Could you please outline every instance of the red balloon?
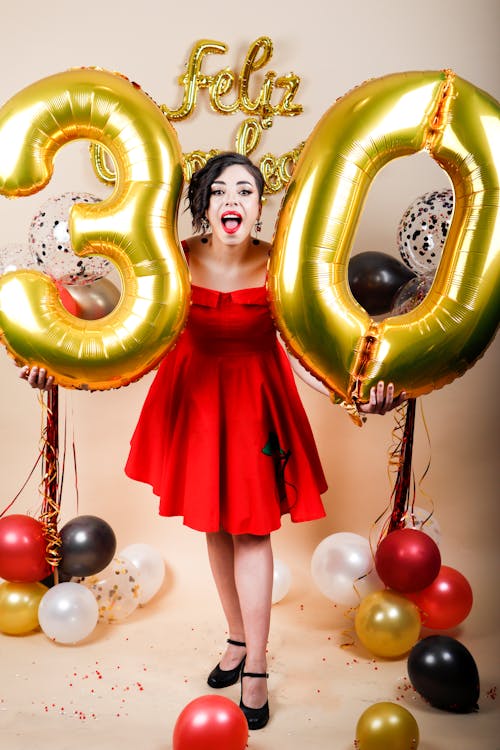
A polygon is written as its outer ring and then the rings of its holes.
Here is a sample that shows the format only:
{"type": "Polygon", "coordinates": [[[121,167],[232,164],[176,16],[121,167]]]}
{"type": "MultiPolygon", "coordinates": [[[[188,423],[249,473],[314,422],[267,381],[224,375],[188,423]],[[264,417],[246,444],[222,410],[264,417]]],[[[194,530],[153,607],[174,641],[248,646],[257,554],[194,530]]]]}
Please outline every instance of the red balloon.
{"type": "Polygon", "coordinates": [[[42,523],[27,515],[13,514],[0,518],[0,577],[11,582],[36,582],[42,580],[51,574],[51,569],[45,558],[46,554],[46,540],[42,523]]]}
{"type": "Polygon", "coordinates": [[[421,591],[406,595],[408,599],[415,603],[420,611],[422,623],[425,627],[436,629],[447,629],[455,627],[467,617],[471,610],[473,602],[472,588],[467,580],[460,572],[449,566],[442,566],[436,579],[427,587],[421,591]]]}
{"type": "Polygon", "coordinates": [[[173,736],[173,750],[229,750],[245,750],[248,740],[248,727],[246,718],[239,706],[227,698],[215,695],[205,695],[191,701],[180,713],[174,727],[173,736]]]}
{"type": "Polygon", "coordinates": [[[61,301],[66,310],[73,315],[78,317],[78,305],[76,301],[68,290],[62,285],[57,285],[61,301]]]}
{"type": "Polygon", "coordinates": [[[382,581],[390,588],[402,593],[418,591],[429,586],[438,574],[441,566],[441,557],[439,549],[434,540],[424,532],[416,529],[405,528],[391,532],[379,543],[375,556],[375,564],[377,572],[382,581]]]}

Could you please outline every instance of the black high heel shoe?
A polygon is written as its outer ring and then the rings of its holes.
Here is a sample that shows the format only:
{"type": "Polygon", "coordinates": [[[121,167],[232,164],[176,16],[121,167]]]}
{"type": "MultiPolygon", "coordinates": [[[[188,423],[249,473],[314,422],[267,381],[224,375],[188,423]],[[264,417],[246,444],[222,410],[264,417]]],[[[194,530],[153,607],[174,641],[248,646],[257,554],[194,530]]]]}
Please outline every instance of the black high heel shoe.
{"type": "Polygon", "coordinates": [[[239,705],[247,720],[249,730],[255,730],[265,727],[269,720],[269,704],[267,700],[261,708],[254,708],[248,707],[244,704],[242,699],[243,685],[243,678],[248,677],[263,678],[267,679],[269,677],[268,673],[262,673],[246,672],[243,670],[241,674],[241,696],[239,705]]]}
{"type": "MultiPolygon", "coordinates": [[[[207,682],[210,687],[217,689],[228,687],[238,682],[246,657],[244,656],[238,665],[234,668],[230,670],[222,670],[219,664],[211,671],[208,677],[207,682]]],[[[237,646],[246,647],[246,643],[227,638],[227,643],[237,646]]]]}

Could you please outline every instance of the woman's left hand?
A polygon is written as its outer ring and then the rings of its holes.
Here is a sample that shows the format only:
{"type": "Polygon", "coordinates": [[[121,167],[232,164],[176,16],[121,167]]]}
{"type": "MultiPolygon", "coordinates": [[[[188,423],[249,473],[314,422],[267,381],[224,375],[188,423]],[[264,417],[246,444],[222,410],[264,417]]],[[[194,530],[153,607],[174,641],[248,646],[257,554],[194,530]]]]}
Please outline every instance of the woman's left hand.
{"type": "Polygon", "coordinates": [[[378,384],[370,389],[370,400],[366,403],[358,403],[357,408],[360,413],[369,414],[384,414],[401,405],[406,399],[406,393],[402,392],[397,398],[394,398],[394,387],[392,383],[388,384],[386,390],[384,381],[380,381],[378,384]]]}

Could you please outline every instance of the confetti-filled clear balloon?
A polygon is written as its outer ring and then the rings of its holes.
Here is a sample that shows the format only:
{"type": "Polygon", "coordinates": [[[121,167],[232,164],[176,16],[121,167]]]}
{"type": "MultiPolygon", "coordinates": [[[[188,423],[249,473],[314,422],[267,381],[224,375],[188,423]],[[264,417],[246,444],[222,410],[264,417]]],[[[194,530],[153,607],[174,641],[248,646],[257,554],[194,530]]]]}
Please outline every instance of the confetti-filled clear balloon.
{"type": "Polygon", "coordinates": [[[70,210],[75,204],[90,203],[98,203],[102,200],[94,195],[84,192],[78,193],[68,192],[50,198],[40,206],[38,211],[31,221],[29,232],[29,240],[30,246],[36,258],[38,269],[46,273],[63,284],[86,284],[106,276],[113,268],[112,264],[101,256],[83,257],[78,256],[73,252],[68,229],[68,221],[70,210]]]}
{"type": "Polygon", "coordinates": [[[135,565],[139,572],[139,604],[143,605],[149,601],[160,589],[165,576],[165,562],[160,552],[149,544],[143,543],[136,543],[128,546],[120,551],[119,557],[129,560],[135,565]]]}
{"type": "Polygon", "coordinates": [[[439,547],[441,539],[441,528],[439,523],[435,516],[429,511],[421,507],[416,506],[410,511],[409,511],[405,520],[405,527],[418,529],[424,532],[430,536],[439,547]]]}
{"type": "Polygon", "coordinates": [[[38,266],[36,257],[30,246],[24,245],[20,243],[12,243],[0,248],[0,275],[21,269],[37,270],[38,266]]]}
{"type": "Polygon", "coordinates": [[[405,264],[416,273],[421,273],[437,269],[452,217],[454,205],[453,191],[449,189],[432,191],[424,194],[411,203],[403,215],[398,228],[398,241],[399,251],[405,264]]]}
{"type": "Polygon", "coordinates": [[[393,301],[391,312],[394,315],[400,315],[409,312],[417,307],[425,298],[432,284],[434,273],[426,273],[415,277],[404,284],[397,293],[393,301]]]}
{"type": "Polygon", "coordinates": [[[139,605],[139,572],[136,566],[128,559],[115,557],[107,568],[98,574],[84,579],[83,583],[93,594],[97,602],[99,611],[99,620],[114,623],[122,620],[129,616],[139,605]]]}

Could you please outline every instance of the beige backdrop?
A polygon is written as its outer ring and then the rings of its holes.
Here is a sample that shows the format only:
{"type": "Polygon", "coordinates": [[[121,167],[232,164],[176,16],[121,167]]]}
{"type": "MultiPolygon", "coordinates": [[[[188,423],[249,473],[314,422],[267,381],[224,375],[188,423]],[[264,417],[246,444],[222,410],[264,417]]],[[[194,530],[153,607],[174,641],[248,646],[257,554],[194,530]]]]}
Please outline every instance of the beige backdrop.
{"type": "MultiPolygon", "coordinates": [[[[257,155],[283,153],[304,140],[326,109],[341,95],[364,80],[398,71],[448,68],[499,98],[498,48],[499,6],[494,0],[419,2],[309,0],[306,4],[255,1],[247,4],[193,0],[175,5],[157,0],[71,3],[55,0],[51,3],[11,2],[2,14],[0,103],[39,78],[76,66],[97,66],[122,72],[139,83],[158,102],[178,107],[182,93],[178,81],[194,42],[207,38],[228,44],[227,54],[208,57],[204,68],[211,73],[227,66],[239,70],[250,43],[265,34],[275,43],[270,68],[281,74],[292,71],[302,78],[297,99],[305,108],[298,118],[277,117],[272,128],[264,133],[257,155]]],[[[61,392],[62,423],[67,429],[67,462],[61,523],[81,512],[103,516],[114,528],[120,547],[139,541],[156,545],[165,556],[168,574],[162,597],[127,626],[139,644],[163,642],[165,663],[158,665],[158,683],[147,720],[149,735],[140,734],[145,711],[134,704],[120,725],[110,708],[92,728],[93,747],[133,747],[141,736],[144,748],[168,748],[173,721],[186,701],[204,691],[203,680],[189,692],[177,692],[168,675],[175,654],[192,663],[193,674],[205,669],[222,644],[222,625],[206,563],[203,536],[182,527],[178,519],[157,519],[156,500],[147,488],[125,478],[122,468],[127,454],[128,442],[152,376],[147,374],[138,384],[106,393],[61,392]],[[172,627],[198,630],[205,622],[211,646],[187,644],[173,635],[172,627]],[[71,460],[73,443],[77,451],[77,478],[71,460]],[[167,691],[169,711],[158,698],[167,691]]],[[[479,748],[498,749],[498,717],[492,691],[497,679],[499,610],[495,584],[498,563],[497,476],[498,405],[497,386],[499,347],[496,341],[470,371],[450,385],[419,400],[415,440],[415,474],[418,481],[430,461],[430,469],[417,492],[416,504],[434,508],[442,533],[442,561],[460,570],[469,579],[475,595],[474,611],[456,634],[473,651],[482,677],[481,714],[461,718],[415,706],[424,750],[479,748]]],[[[291,567],[293,583],[289,596],[276,608],[273,650],[292,642],[294,632],[305,650],[318,634],[342,626],[331,605],[314,589],[308,568],[313,549],[328,534],[345,530],[367,536],[389,500],[388,457],[394,423],[393,417],[372,417],[362,431],[352,425],[346,414],[300,382],[299,387],[315,433],[330,487],[326,496],[327,518],[321,522],[292,527],[287,520],[274,538],[276,554],[291,567]],[[305,601],[310,605],[303,632],[298,630],[305,601]]],[[[53,646],[40,634],[21,639],[0,636],[0,651],[6,673],[22,690],[0,687],[0,723],[5,722],[11,747],[49,747],[51,731],[57,731],[62,747],[83,747],[89,722],[62,723],[55,711],[42,711],[39,689],[27,698],[26,687],[51,679],[43,669],[64,650],[66,663],[103,658],[110,647],[116,660],[126,659],[126,634],[113,630],[70,651],[53,646]]],[[[350,748],[358,715],[373,701],[394,698],[392,679],[403,679],[404,663],[384,665],[376,676],[328,678],[333,698],[308,720],[307,698],[298,714],[293,704],[294,653],[274,684],[274,705],[288,706],[287,724],[277,716],[260,737],[252,736],[250,747],[273,748],[288,736],[290,747],[350,748]]],[[[448,177],[427,157],[421,155],[391,163],[374,182],[352,252],[376,250],[399,256],[396,239],[397,225],[408,204],[424,191],[449,186],[448,177]]],[[[36,395],[19,380],[15,366],[5,352],[0,352],[1,394],[0,509],[10,502],[23,484],[37,456],[42,414],[36,395]]],[[[59,155],[55,175],[43,194],[13,201],[0,199],[1,245],[26,241],[29,223],[43,199],[67,191],[107,192],[91,171],[86,144],[74,144],[59,155]]],[[[183,150],[231,148],[243,114],[225,117],[210,110],[206,93],[201,91],[195,114],[176,126],[183,150]]],[[[18,498],[11,511],[38,513],[38,473],[18,498]]],[[[264,238],[271,239],[280,198],[270,198],[264,212],[264,238]]],[[[179,217],[180,236],[190,233],[186,215],[179,217]]],[[[342,651],[336,650],[340,666],[347,663],[342,651]]],[[[187,666],[179,666],[180,683],[187,666]]]]}

